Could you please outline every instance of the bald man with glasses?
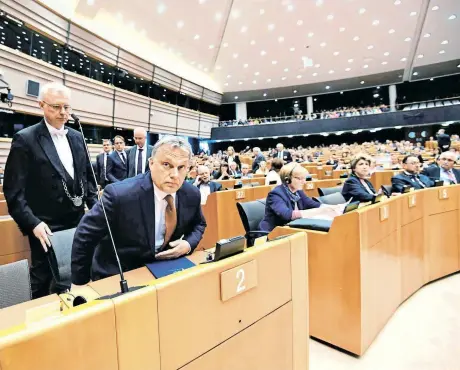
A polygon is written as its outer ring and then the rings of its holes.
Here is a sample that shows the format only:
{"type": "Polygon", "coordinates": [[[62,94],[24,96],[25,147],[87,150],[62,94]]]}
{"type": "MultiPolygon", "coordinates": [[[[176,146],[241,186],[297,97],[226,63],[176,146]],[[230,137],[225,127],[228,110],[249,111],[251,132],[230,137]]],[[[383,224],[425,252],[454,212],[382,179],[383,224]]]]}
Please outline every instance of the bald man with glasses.
{"type": "Polygon", "coordinates": [[[441,154],[438,159],[438,166],[432,166],[425,168],[422,172],[423,175],[427,176],[431,179],[438,180],[442,180],[445,182],[452,184],[460,184],[460,171],[454,168],[455,163],[456,159],[456,154],[452,152],[448,151],[441,154]]]}

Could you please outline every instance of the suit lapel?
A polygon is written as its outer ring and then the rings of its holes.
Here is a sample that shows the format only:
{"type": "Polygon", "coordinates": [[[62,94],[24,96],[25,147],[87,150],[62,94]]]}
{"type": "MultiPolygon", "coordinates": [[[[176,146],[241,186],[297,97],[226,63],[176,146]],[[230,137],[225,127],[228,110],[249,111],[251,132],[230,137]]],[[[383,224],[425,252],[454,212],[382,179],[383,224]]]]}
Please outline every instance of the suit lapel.
{"type": "Polygon", "coordinates": [[[59,158],[58,154],[53,141],[49,132],[45,124],[44,120],[42,120],[42,124],[40,132],[38,136],[38,141],[44,152],[48,158],[52,165],[62,178],[64,179],[66,178],[63,165],[59,158]]]}
{"type": "Polygon", "coordinates": [[[143,221],[148,241],[150,247],[155,247],[155,196],[151,178],[149,174],[145,174],[142,182],[141,187],[143,191],[139,193],[139,197],[138,197],[140,205],[143,215],[143,221]]]}

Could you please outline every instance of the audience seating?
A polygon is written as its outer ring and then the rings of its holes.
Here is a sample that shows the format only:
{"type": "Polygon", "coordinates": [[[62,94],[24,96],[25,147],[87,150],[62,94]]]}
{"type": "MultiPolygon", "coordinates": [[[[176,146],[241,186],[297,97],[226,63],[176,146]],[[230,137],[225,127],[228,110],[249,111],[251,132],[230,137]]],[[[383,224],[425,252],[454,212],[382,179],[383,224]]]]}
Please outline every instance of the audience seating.
{"type": "Polygon", "coordinates": [[[258,200],[247,202],[237,202],[237,208],[244,228],[246,233],[247,246],[250,247],[254,245],[254,241],[255,239],[264,235],[268,235],[269,233],[264,231],[260,231],[258,226],[264,217],[265,213],[266,199],[258,199],[258,200]]]}
{"type": "Polygon", "coordinates": [[[48,257],[56,284],[57,291],[64,291],[71,288],[71,256],[73,240],[76,228],[55,232],[49,237],[52,247],[50,250],[48,257]]]}
{"type": "Polygon", "coordinates": [[[5,200],[0,200],[0,216],[6,216],[10,213],[8,213],[8,209],[7,204],[5,200]]]}
{"type": "Polygon", "coordinates": [[[330,187],[322,188],[318,188],[318,194],[321,196],[323,196],[335,193],[339,193],[342,191],[343,187],[342,185],[340,186],[330,187]]]}
{"type": "Polygon", "coordinates": [[[315,197],[314,199],[323,204],[336,205],[346,203],[346,201],[341,192],[333,192],[319,197],[315,197]]]}
{"type": "Polygon", "coordinates": [[[382,171],[377,171],[372,174],[371,177],[370,181],[376,190],[380,189],[381,185],[386,185],[391,184],[391,178],[402,172],[402,170],[384,170],[382,171]]]}
{"type": "Polygon", "coordinates": [[[31,299],[31,290],[28,260],[22,260],[7,264],[0,265],[0,309],[4,308],[28,301],[31,299]]]}
{"type": "Polygon", "coordinates": [[[1,238],[0,259],[0,265],[22,260],[23,259],[30,259],[30,251],[28,238],[22,235],[17,225],[10,216],[0,217],[0,234],[1,238]]]}
{"type": "Polygon", "coordinates": [[[322,188],[336,187],[343,184],[344,179],[332,179],[328,180],[308,181],[307,181],[304,186],[304,191],[306,195],[313,198],[319,195],[318,188],[322,188]]]}
{"type": "Polygon", "coordinates": [[[0,201],[4,201],[5,199],[4,193],[0,192],[0,201]]]}

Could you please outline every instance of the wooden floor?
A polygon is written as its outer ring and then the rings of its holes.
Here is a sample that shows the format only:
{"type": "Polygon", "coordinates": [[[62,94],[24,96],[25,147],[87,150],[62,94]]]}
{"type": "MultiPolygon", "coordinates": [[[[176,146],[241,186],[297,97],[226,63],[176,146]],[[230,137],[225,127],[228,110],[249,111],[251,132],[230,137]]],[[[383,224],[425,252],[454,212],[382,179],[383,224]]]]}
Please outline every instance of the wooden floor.
{"type": "Polygon", "coordinates": [[[460,273],[448,277],[429,284],[422,288],[402,304],[364,355],[360,358],[345,353],[312,339],[310,343],[310,370],[317,370],[460,370],[460,273]]]}

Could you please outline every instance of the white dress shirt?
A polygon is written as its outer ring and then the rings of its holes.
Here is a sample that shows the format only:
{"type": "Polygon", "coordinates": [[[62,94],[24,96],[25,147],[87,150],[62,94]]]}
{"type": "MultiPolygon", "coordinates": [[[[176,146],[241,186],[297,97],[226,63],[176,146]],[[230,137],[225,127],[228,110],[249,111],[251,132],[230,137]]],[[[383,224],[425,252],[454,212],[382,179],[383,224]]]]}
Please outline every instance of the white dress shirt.
{"type": "Polygon", "coordinates": [[[276,185],[280,185],[282,182],[280,177],[278,173],[272,170],[267,174],[267,175],[265,179],[265,185],[269,185],[271,181],[276,181],[276,185]]]}
{"type": "Polygon", "coordinates": [[[123,161],[121,162],[125,164],[125,158],[127,158],[126,152],[124,151],[117,151],[118,156],[119,154],[120,160],[123,161]],[[121,154],[124,153],[124,156],[121,154]]]}
{"type": "Polygon", "coordinates": [[[59,130],[50,125],[45,118],[45,123],[50,133],[53,142],[60,160],[68,174],[74,179],[74,165],[73,158],[71,150],[70,145],[67,138],[67,130],[63,127],[59,130]]]}
{"type": "MultiPolygon", "coordinates": [[[[145,173],[146,163],[147,155],[146,150],[147,152],[147,147],[145,144],[144,147],[140,149],[142,149],[142,173],[145,173]]],[[[135,165],[134,170],[135,168],[135,175],[138,175],[137,171],[138,165],[138,157],[139,151],[138,153],[139,147],[140,146],[136,146],[135,161],[135,165]]]]}
{"type": "Polygon", "coordinates": [[[105,180],[108,181],[107,176],[107,158],[110,153],[104,153],[104,162],[103,166],[104,176],[105,180]]]}
{"type": "MultiPolygon", "coordinates": [[[[166,229],[165,218],[165,214],[167,203],[164,198],[169,194],[162,191],[153,183],[155,199],[155,252],[157,253],[162,246],[164,242],[164,238],[166,229]]],[[[173,197],[175,203],[176,201],[176,193],[171,194],[173,197]]]]}
{"type": "Polygon", "coordinates": [[[457,182],[456,178],[452,170],[447,171],[442,168],[440,168],[440,179],[450,184],[450,181],[453,181],[454,183],[458,183],[457,182]]]}
{"type": "Polygon", "coordinates": [[[207,198],[210,194],[211,192],[210,185],[208,184],[201,184],[199,187],[199,188],[201,195],[201,203],[202,205],[206,204],[207,200],[207,198]]]}

